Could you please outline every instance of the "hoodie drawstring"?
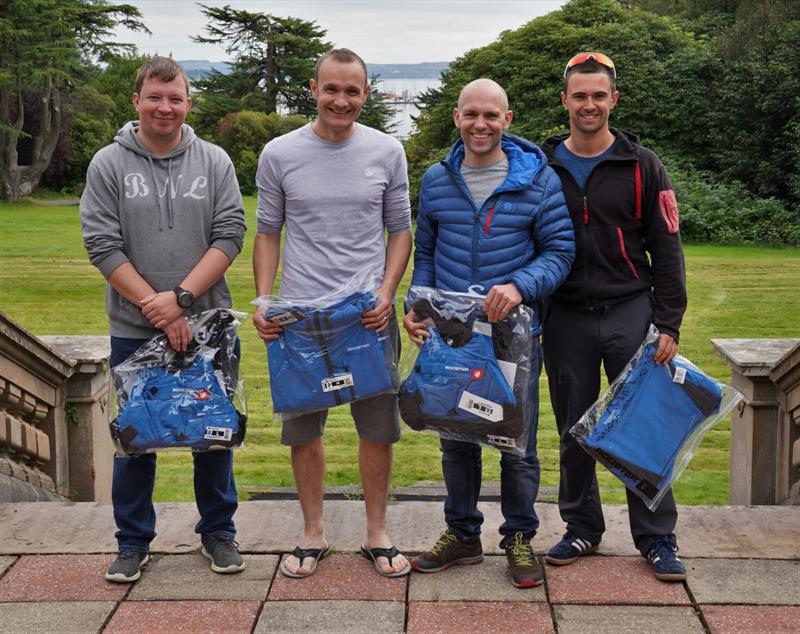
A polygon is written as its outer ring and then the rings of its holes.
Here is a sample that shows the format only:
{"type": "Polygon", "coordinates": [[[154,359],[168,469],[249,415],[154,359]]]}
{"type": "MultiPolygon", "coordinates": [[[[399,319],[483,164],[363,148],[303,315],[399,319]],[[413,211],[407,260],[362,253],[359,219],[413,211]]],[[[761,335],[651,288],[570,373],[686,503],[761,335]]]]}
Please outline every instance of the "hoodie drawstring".
{"type": "MultiPolygon", "coordinates": [[[[167,201],[167,208],[166,212],[167,218],[167,227],[170,229],[174,227],[174,212],[171,193],[169,190],[172,185],[171,171],[172,161],[172,157],[167,160],[168,175],[164,190],[164,196],[167,201]]],[[[163,231],[163,222],[164,210],[161,202],[161,198],[153,160],[151,156],[147,156],[155,190],[155,196],[159,209],[159,231],[163,231]]]]}
{"type": "Polygon", "coordinates": [[[159,208],[159,231],[163,231],[163,210],[158,190],[158,183],[155,172],[154,163],[151,156],[148,155],[147,157],[150,168],[153,181],[154,193],[157,204],[159,208]]]}

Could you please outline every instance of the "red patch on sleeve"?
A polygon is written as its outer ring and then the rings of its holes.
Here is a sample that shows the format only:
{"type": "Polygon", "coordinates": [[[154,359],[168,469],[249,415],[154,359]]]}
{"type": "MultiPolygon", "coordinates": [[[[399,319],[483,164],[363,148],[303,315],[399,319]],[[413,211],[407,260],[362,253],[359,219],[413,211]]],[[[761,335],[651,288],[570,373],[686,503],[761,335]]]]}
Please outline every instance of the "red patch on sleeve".
{"type": "Polygon", "coordinates": [[[673,190],[663,190],[659,192],[659,204],[661,212],[667,226],[668,233],[673,234],[677,233],[679,229],[679,215],[677,201],[673,190]]]}

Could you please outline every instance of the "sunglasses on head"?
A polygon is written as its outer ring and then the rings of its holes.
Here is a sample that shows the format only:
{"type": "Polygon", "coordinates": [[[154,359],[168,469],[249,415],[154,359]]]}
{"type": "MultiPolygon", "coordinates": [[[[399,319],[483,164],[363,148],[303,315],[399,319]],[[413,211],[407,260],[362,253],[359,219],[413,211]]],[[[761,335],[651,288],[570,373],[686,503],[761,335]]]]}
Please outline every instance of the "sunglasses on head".
{"type": "Polygon", "coordinates": [[[613,62],[609,57],[602,53],[594,52],[583,52],[573,56],[567,63],[564,72],[564,78],[565,80],[569,70],[576,66],[592,61],[599,63],[612,71],[614,79],[616,80],[616,70],[613,62]]]}

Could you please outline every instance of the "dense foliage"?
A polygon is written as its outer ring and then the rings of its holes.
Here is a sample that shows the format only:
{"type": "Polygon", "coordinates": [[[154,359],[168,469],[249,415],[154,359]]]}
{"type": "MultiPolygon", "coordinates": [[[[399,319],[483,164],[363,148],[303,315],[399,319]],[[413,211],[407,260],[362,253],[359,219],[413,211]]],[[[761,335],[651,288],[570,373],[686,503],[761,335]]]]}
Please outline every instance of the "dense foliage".
{"type": "Polygon", "coordinates": [[[614,59],[618,72],[619,103],[611,124],[635,132],[668,161],[684,215],[683,234],[690,239],[736,242],[762,241],[800,246],[800,180],[797,167],[800,156],[800,23],[800,8],[791,8],[789,2],[738,0],[645,0],[623,3],[612,0],[572,0],[561,9],[505,33],[493,44],[472,50],[454,62],[443,76],[442,88],[426,93],[417,133],[406,143],[414,196],[426,165],[442,158],[457,134],[452,122],[452,111],[462,86],[476,77],[491,77],[506,88],[514,115],[511,131],[539,142],[551,134],[566,130],[567,120],[559,99],[564,63],[571,54],[581,50],[603,50],[614,59]],[[768,4],[770,11],[755,10],[768,4]]]}

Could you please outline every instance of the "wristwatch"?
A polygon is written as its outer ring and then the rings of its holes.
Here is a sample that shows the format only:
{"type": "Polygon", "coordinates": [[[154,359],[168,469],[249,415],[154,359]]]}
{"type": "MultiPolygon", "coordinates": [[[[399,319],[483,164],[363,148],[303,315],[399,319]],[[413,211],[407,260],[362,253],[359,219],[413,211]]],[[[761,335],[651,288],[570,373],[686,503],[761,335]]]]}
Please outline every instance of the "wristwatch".
{"type": "Polygon", "coordinates": [[[195,298],[193,294],[189,291],[178,286],[172,291],[175,293],[178,305],[183,308],[187,308],[191,307],[193,303],[195,298]]]}

